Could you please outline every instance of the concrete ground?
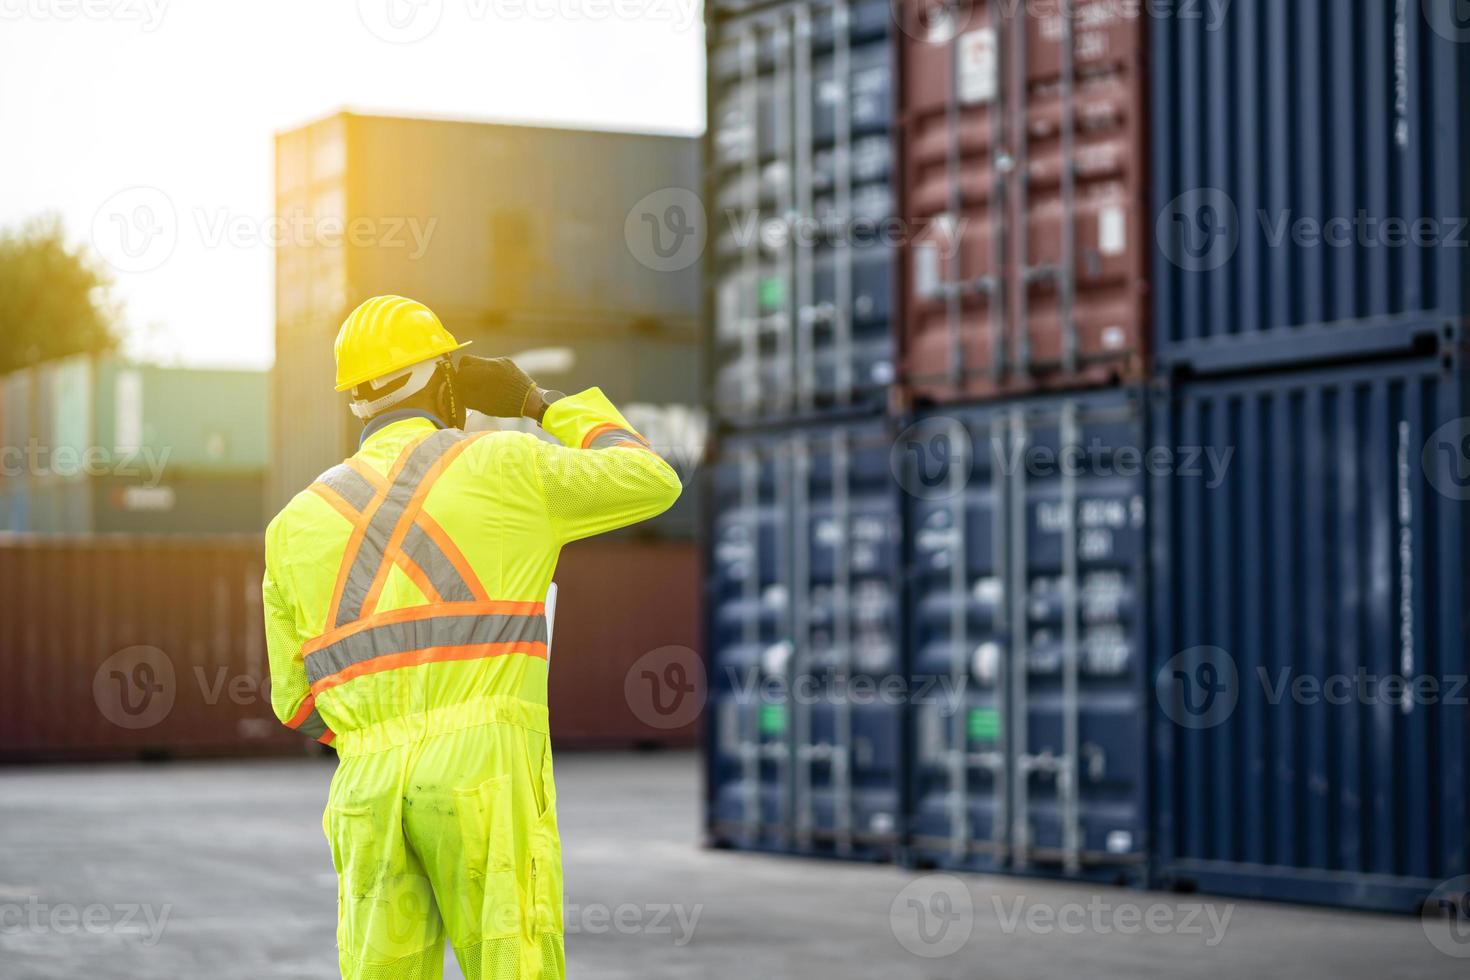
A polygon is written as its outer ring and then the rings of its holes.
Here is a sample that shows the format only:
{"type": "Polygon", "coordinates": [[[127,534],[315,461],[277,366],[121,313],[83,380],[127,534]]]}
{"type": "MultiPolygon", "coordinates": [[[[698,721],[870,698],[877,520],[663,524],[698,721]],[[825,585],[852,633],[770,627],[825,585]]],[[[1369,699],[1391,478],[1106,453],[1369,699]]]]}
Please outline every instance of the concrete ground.
{"type": "MultiPolygon", "coordinates": [[[[1086,977],[1465,978],[1470,964],[1435,948],[1420,920],[1002,878],[925,876],[891,868],[701,851],[698,842],[698,762],[682,753],[558,756],[560,812],[566,859],[569,975],[586,979],[842,977],[846,980],[953,980],[1086,977]]],[[[320,826],[331,762],[302,760],[0,770],[0,977],[4,980],[326,978],[336,976],[334,946],[335,881],[320,826]]]]}

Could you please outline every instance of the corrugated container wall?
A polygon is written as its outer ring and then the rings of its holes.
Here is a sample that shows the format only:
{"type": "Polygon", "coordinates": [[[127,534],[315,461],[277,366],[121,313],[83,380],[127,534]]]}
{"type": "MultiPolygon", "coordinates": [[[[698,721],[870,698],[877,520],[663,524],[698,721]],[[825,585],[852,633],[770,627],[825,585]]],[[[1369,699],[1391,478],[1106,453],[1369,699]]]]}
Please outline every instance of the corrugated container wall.
{"type": "Polygon", "coordinates": [[[892,18],[884,0],[782,2],[731,17],[729,4],[712,4],[707,21],[709,127],[705,150],[707,208],[710,224],[707,305],[710,402],[720,422],[743,425],[882,408],[894,375],[892,333],[892,251],[884,243],[892,224],[892,18]]]}
{"type": "Polygon", "coordinates": [[[1152,22],[1154,212],[1157,222],[1154,297],[1155,351],[1164,370],[1207,372],[1388,354],[1457,345],[1465,338],[1464,319],[1470,311],[1470,167],[1470,32],[1450,1],[1241,0],[1216,6],[1164,0],[1152,22]]]}
{"type": "Polygon", "coordinates": [[[552,734],[558,746],[608,746],[695,745],[699,740],[700,718],[678,691],[654,686],[665,680],[658,668],[668,663],[687,664],[695,659],[701,634],[699,552],[694,541],[631,542],[601,537],[568,545],[559,558],[555,579],[558,587],[550,672],[549,701],[552,734]]]}
{"type": "Polygon", "coordinates": [[[925,403],[1072,389],[1140,379],[1146,370],[1147,272],[1152,248],[1146,186],[1145,16],[1113,0],[1079,1],[1072,19],[1062,17],[1063,5],[964,4],[956,7],[925,0],[904,0],[895,13],[902,18],[899,152],[903,171],[901,212],[905,221],[901,268],[903,376],[911,401],[925,403]]]}
{"type": "Polygon", "coordinates": [[[699,299],[698,266],[666,272],[645,265],[625,237],[631,212],[644,196],[674,189],[699,190],[699,141],[695,138],[420,119],[346,115],[348,211],[383,223],[374,246],[352,249],[347,274],[354,296],[384,283],[431,306],[446,322],[488,333],[523,322],[551,343],[563,329],[622,328],[635,323],[666,329],[694,329],[699,299]],[[397,242],[390,226],[401,219],[403,229],[397,242]]]}
{"type": "Polygon", "coordinates": [[[1411,364],[1328,370],[1178,385],[1155,405],[1155,436],[1163,446],[1198,447],[1193,468],[1156,477],[1153,491],[1154,629],[1152,656],[1158,699],[1153,739],[1158,883],[1249,896],[1412,911],[1440,881],[1464,874],[1470,861],[1470,815],[1467,811],[1467,648],[1470,644],[1470,524],[1467,520],[1467,388],[1459,364],[1427,360],[1411,364]]]}
{"type": "Polygon", "coordinates": [[[900,544],[896,495],[889,472],[890,437],[882,420],[734,436],[724,439],[707,470],[706,596],[708,687],[706,833],[716,846],[847,856],[891,857],[898,843],[902,793],[904,700],[884,695],[903,679],[898,566],[900,544]]]}
{"type": "MultiPolygon", "coordinates": [[[[687,138],[341,114],[277,136],[277,214],[306,228],[277,250],[276,454],[272,482],[272,510],[354,449],[359,426],[334,388],[333,341],[342,319],[358,301],[379,293],[406,294],[429,305],[461,341],[475,341],[474,354],[515,356],[540,382],[569,391],[597,383],[621,406],[638,405],[643,420],[679,432],[676,457],[698,459],[703,424],[689,415],[702,401],[696,324],[699,300],[699,263],[660,272],[657,256],[642,247],[642,212],[661,222],[680,191],[693,195],[699,186],[698,140],[687,138]]],[[[691,517],[677,514],[667,527],[689,529],[691,517]]]]}
{"type": "MultiPolygon", "coordinates": [[[[260,536],[156,537],[130,535],[104,538],[26,536],[0,541],[0,588],[8,598],[5,615],[0,617],[0,668],[7,680],[0,688],[0,761],[317,752],[319,746],[278,722],[271,705],[261,594],[263,554],[260,536]]],[[[552,734],[558,745],[688,745],[697,738],[698,717],[668,719],[624,694],[641,680],[636,670],[648,655],[672,649],[693,652],[700,632],[696,546],[687,542],[641,543],[598,540],[569,545],[558,567],[559,599],[553,643],[551,700],[552,734]]]]}
{"type": "Polygon", "coordinates": [[[1138,392],[1110,392],[962,408],[922,416],[899,437],[894,452],[906,504],[911,689],[930,693],[914,703],[908,861],[916,865],[1141,881],[1147,857],[1146,650],[1147,548],[1142,397],[1138,392]]]}
{"type": "Polygon", "coordinates": [[[17,450],[0,473],[0,491],[9,503],[0,515],[0,530],[72,534],[126,532],[153,534],[247,533],[261,530],[267,454],[267,379],[264,372],[173,368],[123,362],[109,356],[80,355],[47,362],[5,377],[4,444],[17,450]]]}
{"type": "Polygon", "coordinates": [[[6,614],[0,618],[0,663],[8,682],[0,687],[0,760],[124,757],[164,753],[186,755],[310,752],[314,745],[279,724],[271,708],[261,602],[262,558],[259,537],[162,538],[129,536],[112,538],[34,537],[0,542],[0,588],[7,597],[6,614]]]}

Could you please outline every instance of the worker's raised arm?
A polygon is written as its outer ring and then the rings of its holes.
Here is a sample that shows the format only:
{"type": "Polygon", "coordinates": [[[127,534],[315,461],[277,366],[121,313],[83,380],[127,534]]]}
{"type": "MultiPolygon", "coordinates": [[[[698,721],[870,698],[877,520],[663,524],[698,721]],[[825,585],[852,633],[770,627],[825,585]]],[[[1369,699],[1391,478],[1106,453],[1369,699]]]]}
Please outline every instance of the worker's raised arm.
{"type": "Polygon", "coordinates": [[[649,446],[597,387],[551,402],[542,418],[542,427],[563,444],[536,443],[537,469],[555,536],[563,543],[630,525],[663,513],[676,501],[683,487],[675,470],[649,446]]]}
{"type": "Polygon", "coordinates": [[[289,597],[288,585],[278,571],[272,572],[275,559],[284,552],[282,541],[283,527],[279,516],[267,529],[266,570],[262,585],[268,659],[271,676],[271,698],[273,710],[284,725],[325,744],[331,744],[334,736],[316,710],[306,674],[302,651],[305,640],[298,629],[294,606],[289,597]]]}

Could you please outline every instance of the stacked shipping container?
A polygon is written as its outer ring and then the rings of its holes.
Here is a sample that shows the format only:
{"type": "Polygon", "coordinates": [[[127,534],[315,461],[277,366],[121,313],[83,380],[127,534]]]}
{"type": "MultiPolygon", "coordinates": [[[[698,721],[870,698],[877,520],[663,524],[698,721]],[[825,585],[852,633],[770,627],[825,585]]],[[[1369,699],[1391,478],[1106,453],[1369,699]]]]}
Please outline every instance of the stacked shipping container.
{"type": "Polygon", "coordinates": [[[712,403],[722,422],[780,422],[824,412],[882,408],[893,373],[891,253],[878,239],[893,210],[891,30],[885,3],[865,2],[789,3],[734,17],[720,4],[712,5],[709,38],[709,127],[707,195],[714,224],[709,265],[712,335],[709,339],[712,403]]]}
{"type": "Polygon", "coordinates": [[[1106,392],[954,407],[922,417],[897,443],[906,465],[899,478],[907,493],[909,659],[913,691],[948,691],[912,704],[915,746],[910,773],[910,861],[953,867],[1140,879],[1147,856],[1146,770],[1143,764],[1146,534],[1145,483],[1122,456],[1142,444],[1143,410],[1136,393],[1106,392]]]}
{"type": "Polygon", "coordinates": [[[1181,472],[1154,479],[1154,622],[1151,649],[1160,710],[1153,726],[1155,873],[1159,883],[1248,895],[1411,910],[1441,881],[1466,874],[1470,829],[1467,807],[1467,643],[1470,639],[1469,537],[1462,474],[1467,395],[1463,362],[1455,357],[1194,381],[1160,395],[1153,407],[1158,439],[1233,452],[1233,460],[1214,478],[1181,472]]]}
{"type": "Polygon", "coordinates": [[[902,706],[852,697],[900,673],[898,538],[888,466],[889,437],[880,418],[744,433],[723,440],[711,473],[708,609],[711,670],[709,681],[709,831],[714,842],[741,847],[892,857],[901,810],[902,706]]]}
{"type": "MultiPolygon", "coordinates": [[[[862,427],[882,439],[883,423],[820,421],[820,409],[857,403],[821,397],[822,325],[852,318],[789,299],[788,279],[757,280],[743,317],[729,316],[738,272],[814,265],[793,252],[716,252],[713,350],[730,375],[747,379],[712,471],[709,656],[713,670],[787,684],[824,666],[870,680],[899,664],[907,682],[896,751],[878,743],[892,721],[870,707],[792,729],[798,705],[738,704],[719,674],[711,678],[710,829],[717,844],[789,850],[881,855],[863,844],[888,823],[889,786],[901,785],[896,837],[909,864],[1143,883],[1374,908],[1413,909],[1442,881],[1470,871],[1465,686],[1469,622],[1465,329],[1470,303],[1470,172],[1461,165],[1470,128],[1470,38],[1434,4],[1370,4],[1347,17],[1323,0],[1284,5],[1248,0],[1208,11],[1187,3],[940,4],[911,0],[890,12],[896,103],[895,393],[887,475],[844,483],[835,511],[900,492],[902,599],[892,620],[902,652],[867,658],[852,624],[811,633],[883,577],[848,565],[846,589],[825,576],[801,518],[813,466],[862,427]],[[754,436],[732,431],[778,415],[789,424],[754,436]]],[[[779,182],[822,154],[801,144],[802,112],[785,104],[823,11],[855,24],[860,6],[770,5],[711,15],[711,194],[726,186],[732,140],[722,136],[721,53],[765,26],[796,67],[771,83],[772,155],[744,161],[746,176],[779,182]]],[[[836,522],[829,554],[866,548],[856,528],[836,522]]],[[[776,210],[806,214],[800,182],[776,210]]],[[[875,440],[853,473],[883,454],[875,440]]]]}
{"type": "Polygon", "coordinates": [[[882,414],[893,378],[892,252],[881,239],[894,214],[892,147],[892,24],[885,0],[799,0],[762,6],[711,4],[707,14],[709,129],[706,147],[706,199],[713,226],[706,269],[710,401],[717,434],[706,470],[708,678],[711,698],[706,720],[708,835],[714,845],[878,858],[894,856],[902,810],[902,707],[855,698],[853,688],[900,675],[897,495],[888,476],[889,435],[882,414]]]}
{"type": "Polygon", "coordinates": [[[1210,19],[1192,16],[1188,0],[1170,0],[1160,5],[1152,31],[1153,195],[1160,251],[1154,283],[1157,355],[1164,370],[1213,372],[1262,369],[1342,359],[1430,353],[1464,343],[1463,320],[1470,308],[1466,270],[1470,197],[1465,94],[1470,88],[1465,26],[1455,23],[1454,3],[1343,3],[1328,0],[1236,2],[1210,19]]]}
{"type": "Polygon", "coordinates": [[[996,3],[959,7],[917,1],[900,4],[902,208],[915,233],[903,251],[902,378],[912,419],[897,445],[907,497],[909,660],[911,690],[932,689],[935,676],[948,681],[957,703],[914,703],[907,860],[920,865],[1141,880],[1148,855],[1143,706],[1146,497],[1141,478],[1120,476],[1114,455],[1143,444],[1142,391],[1116,390],[1145,376],[1147,229],[1144,170],[1144,27],[1139,17],[1113,2],[1077,3],[1075,12],[996,3]]]}
{"type": "Polygon", "coordinates": [[[41,364],[0,378],[0,431],[5,454],[0,459],[0,531],[64,534],[119,533],[162,534],[251,533],[263,529],[267,443],[266,374],[257,371],[187,369],[128,363],[110,356],[78,355],[41,364]]]}
{"type": "Polygon", "coordinates": [[[908,392],[918,401],[947,401],[1076,388],[1142,378],[1145,371],[1147,237],[1142,19],[1112,0],[1078,1],[1075,18],[1062,18],[1058,3],[1046,14],[1000,2],[955,6],[921,0],[895,5],[902,20],[899,153],[904,169],[902,212],[910,229],[903,260],[903,373],[908,392]]]}
{"type": "Polygon", "coordinates": [[[1343,4],[1323,0],[1236,2],[1208,24],[1166,3],[1152,34],[1154,205],[1158,227],[1154,277],[1154,326],[1161,381],[1152,409],[1157,441],[1234,455],[1215,480],[1177,471],[1153,479],[1154,611],[1151,651],[1159,708],[1152,734],[1154,878],[1161,884],[1365,907],[1414,909],[1438,884],[1470,871],[1470,814],[1467,810],[1465,655],[1470,636],[1465,493],[1465,317],[1470,308],[1470,172],[1463,164],[1470,132],[1470,40],[1445,3],[1343,4]]]}

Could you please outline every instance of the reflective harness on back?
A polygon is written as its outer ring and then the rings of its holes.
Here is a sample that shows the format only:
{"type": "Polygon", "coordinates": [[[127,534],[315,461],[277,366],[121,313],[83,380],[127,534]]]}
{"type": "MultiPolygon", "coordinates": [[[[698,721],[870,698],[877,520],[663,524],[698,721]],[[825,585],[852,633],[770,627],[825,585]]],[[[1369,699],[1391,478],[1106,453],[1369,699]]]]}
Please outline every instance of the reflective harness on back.
{"type": "Polygon", "coordinates": [[[327,471],[310,487],[355,526],[344,555],[326,620],[327,631],[304,645],[303,652],[310,694],[288,725],[328,745],[335,737],[315,707],[318,694],[366,674],[435,662],[478,659],[515,653],[546,659],[548,634],[544,603],[491,600],[464,556],[440,526],[421,508],[430,490],[447,468],[472,442],[488,433],[469,435],[457,430],[440,430],[417,439],[404,449],[386,479],[354,458],[327,471]],[[423,605],[377,613],[376,606],[391,569],[396,566],[410,578],[429,601],[423,605]]]}

